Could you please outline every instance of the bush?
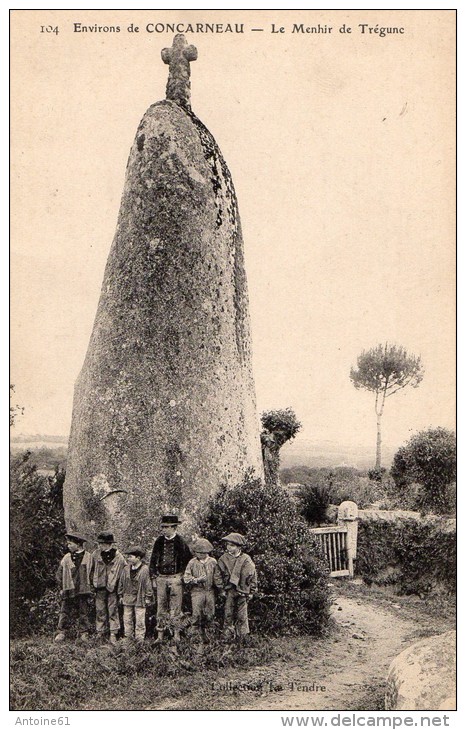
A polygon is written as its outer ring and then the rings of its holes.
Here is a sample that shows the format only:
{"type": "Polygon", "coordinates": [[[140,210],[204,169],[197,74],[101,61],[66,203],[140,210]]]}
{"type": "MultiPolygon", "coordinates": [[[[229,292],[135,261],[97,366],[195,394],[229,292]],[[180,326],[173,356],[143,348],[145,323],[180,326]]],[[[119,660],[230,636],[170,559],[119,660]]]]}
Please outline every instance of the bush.
{"type": "Polygon", "coordinates": [[[358,531],[357,562],[357,573],[362,576],[366,583],[381,585],[395,585],[398,593],[412,593],[425,594],[439,587],[450,592],[456,591],[456,529],[446,529],[439,517],[433,520],[399,519],[393,521],[377,520],[360,521],[358,531]]]}
{"type": "Polygon", "coordinates": [[[417,507],[442,514],[454,511],[456,502],[455,490],[451,486],[456,480],[456,438],[454,432],[441,428],[437,428],[420,432],[411,438],[407,444],[402,446],[395,455],[391,473],[398,491],[402,494],[410,484],[418,482],[421,486],[417,501],[417,507]]]}
{"type": "Polygon", "coordinates": [[[20,606],[19,616],[24,617],[24,621],[27,621],[27,625],[22,631],[18,631],[18,623],[15,618],[15,634],[19,633],[31,635],[50,635],[56,632],[58,621],[61,600],[59,588],[46,588],[43,595],[38,598],[31,598],[19,597],[18,601],[20,606]]]}
{"type": "Polygon", "coordinates": [[[265,633],[279,634],[320,633],[328,621],[330,601],[327,583],[328,569],[319,547],[304,521],[298,514],[293,504],[281,488],[263,484],[247,473],[244,482],[232,489],[223,488],[210,501],[202,526],[202,534],[216,544],[232,530],[245,536],[247,543],[246,550],[255,562],[257,570],[260,594],[249,603],[249,614],[254,630],[265,633]]]}
{"type": "Polygon", "coordinates": [[[330,503],[329,488],[327,484],[319,484],[317,485],[304,485],[298,493],[299,505],[299,511],[306,521],[313,525],[318,525],[327,522],[327,509],[330,503]]]}
{"type": "Polygon", "coordinates": [[[39,608],[46,591],[51,591],[46,600],[53,604],[53,595],[55,587],[55,573],[64,551],[64,541],[65,527],[62,501],[64,472],[57,469],[53,477],[45,477],[38,474],[36,466],[32,464],[30,451],[11,459],[10,470],[10,590],[11,625],[12,632],[17,635],[25,634],[36,628],[39,622],[34,618],[41,615],[39,608]]]}
{"type": "Polygon", "coordinates": [[[284,469],[281,474],[281,478],[284,484],[292,482],[299,482],[304,485],[301,491],[302,507],[300,511],[310,522],[325,521],[323,510],[319,510],[319,517],[316,517],[317,501],[322,503],[328,499],[331,504],[338,505],[347,500],[353,501],[362,509],[377,502],[384,508],[394,508],[398,506],[399,494],[393,495],[393,480],[389,475],[384,473],[381,480],[373,481],[356,469],[351,467],[320,468],[304,467],[295,467],[290,469],[284,469]],[[312,502],[316,503],[314,508],[312,502]]]}
{"type": "Polygon", "coordinates": [[[377,482],[382,482],[383,478],[387,471],[385,467],[376,467],[369,469],[367,475],[369,479],[369,480],[377,482]]]}
{"type": "Polygon", "coordinates": [[[384,482],[374,481],[365,476],[355,476],[350,479],[339,480],[338,476],[332,480],[330,492],[331,500],[333,504],[341,504],[341,502],[349,500],[355,502],[361,510],[375,503],[387,505],[388,499],[387,484],[384,482]]]}

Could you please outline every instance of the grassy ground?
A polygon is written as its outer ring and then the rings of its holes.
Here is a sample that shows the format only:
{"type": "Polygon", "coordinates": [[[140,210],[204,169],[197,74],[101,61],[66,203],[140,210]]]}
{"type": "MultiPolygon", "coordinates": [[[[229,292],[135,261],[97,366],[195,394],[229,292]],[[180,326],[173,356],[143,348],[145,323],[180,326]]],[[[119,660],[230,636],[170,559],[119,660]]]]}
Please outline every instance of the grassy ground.
{"type": "Polygon", "coordinates": [[[145,710],[156,694],[157,700],[176,700],[202,688],[210,689],[221,673],[237,667],[246,669],[267,664],[278,657],[285,659],[291,657],[302,640],[269,639],[253,637],[247,646],[240,647],[215,640],[201,653],[198,645],[183,643],[177,651],[173,645],[156,646],[153,641],[146,642],[141,646],[120,642],[116,647],[91,641],[86,645],[75,642],[56,644],[48,637],[13,641],[11,649],[11,709],[38,710],[123,709],[122,702],[124,697],[124,709],[145,710]]]}
{"type": "Polygon", "coordinates": [[[332,620],[324,637],[251,637],[249,644],[241,647],[224,643],[217,637],[204,652],[185,639],[178,652],[168,644],[158,647],[151,641],[139,646],[119,642],[116,647],[91,641],[87,645],[72,641],[54,645],[51,636],[12,640],[11,647],[11,710],[56,710],[245,709],[282,709],[302,706],[308,709],[333,709],[374,710],[383,709],[386,669],[393,653],[422,637],[443,632],[454,627],[454,601],[447,598],[397,597],[350,581],[334,581],[335,602],[332,620]],[[286,690],[289,682],[318,679],[327,685],[327,697],[308,697],[316,704],[307,707],[307,699],[286,690]],[[230,680],[234,682],[249,682],[250,686],[221,692],[221,684],[230,680]],[[398,638],[394,643],[391,639],[392,633],[398,638]]]}
{"type": "Polygon", "coordinates": [[[362,583],[343,579],[338,581],[338,594],[356,600],[371,604],[375,607],[385,609],[397,615],[401,613],[406,618],[411,618],[414,622],[419,623],[419,627],[413,627],[412,639],[421,638],[447,631],[454,627],[456,620],[456,595],[434,593],[421,598],[417,595],[399,596],[377,587],[368,587],[362,583]]]}

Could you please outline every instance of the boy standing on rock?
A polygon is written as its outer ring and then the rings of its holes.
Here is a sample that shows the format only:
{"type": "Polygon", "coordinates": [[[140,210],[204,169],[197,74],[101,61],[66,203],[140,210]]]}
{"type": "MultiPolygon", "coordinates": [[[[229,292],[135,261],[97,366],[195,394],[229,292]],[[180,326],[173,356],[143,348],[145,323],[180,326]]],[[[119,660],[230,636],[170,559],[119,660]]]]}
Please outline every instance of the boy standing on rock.
{"type": "Polygon", "coordinates": [[[55,637],[56,643],[65,640],[66,632],[73,620],[73,615],[77,615],[77,623],[81,640],[87,641],[90,627],[89,620],[89,599],[92,593],[90,578],[91,566],[91,554],[84,549],[85,537],[78,532],[70,532],[66,534],[68,551],[61,561],[56,574],[57,581],[62,596],[57,633],[55,637]]]}
{"type": "Polygon", "coordinates": [[[96,632],[99,637],[103,637],[109,633],[110,643],[117,644],[117,634],[120,628],[120,622],[118,608],[118,598],[117,589],[126,561],[122,554],[116,549],[113,532],[103,531],[97,537],[98,547],[92,555],[92,583],[96,591],[96,632]]]}
{"type": "Polygon", "coordinates": [[[183,591],[182,580],[185,569],[191,557],[190,549],[181,536],[176,533],[180,521],[177,515],[164,515],[161,523],[162,535],[155,541],[150,561],[149,570],[153,585],[157,591],[157,643],[162,643],[165,630],[169,625],[173,630],[174,639],[177,643],[180,638],[180,622],[183,591]]]}
{"type": "Polygon", "coordinates": [[[240,533],[231,533],[222,539],[225,544],[225,551],[218,561],[214,575],[215,584],[226,598],[224,610],[224,630],[226,637],[236,636],[239,640],[249,634],[248,609],[248,603],[252,596],[257,590],[257,578],[255,566],[250,556],[241,551],[246,543],[245,539],[240,533]]]}

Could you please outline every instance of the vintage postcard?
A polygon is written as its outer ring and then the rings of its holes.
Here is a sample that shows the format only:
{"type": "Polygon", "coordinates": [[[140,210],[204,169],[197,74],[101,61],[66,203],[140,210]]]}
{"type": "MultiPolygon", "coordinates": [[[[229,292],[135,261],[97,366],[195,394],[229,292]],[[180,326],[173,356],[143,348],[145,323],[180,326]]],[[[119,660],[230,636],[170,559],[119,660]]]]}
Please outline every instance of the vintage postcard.
{"type": "Polygon", "coordinates": [[[455,10],[48,10],[11,10],[11,514],[11,710],[18,712],[125,710],[272,710],[279,713],[439,711],[439,717],[456,708],[455,651],[456,562],[455,329],[455,10]]]}

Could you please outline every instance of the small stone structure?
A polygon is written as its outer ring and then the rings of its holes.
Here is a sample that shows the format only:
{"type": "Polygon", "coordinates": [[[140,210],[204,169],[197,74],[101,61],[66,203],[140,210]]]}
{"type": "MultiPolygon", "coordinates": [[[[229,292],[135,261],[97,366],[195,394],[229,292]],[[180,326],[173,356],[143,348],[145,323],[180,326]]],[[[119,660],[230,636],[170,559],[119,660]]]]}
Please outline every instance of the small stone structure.
{"type": "Polygon", "coordinates": [[[395,658],[390,666],[387,681],[387,689],[385,699],[385,709],[397,711],[430,710],[456,710],[456,631],[449,632],[422,640],[408,648],[395,658]]]}
{"type": "Polygon", "coordinates": [[[208,499],[222,484],[237,485],[249,468],[262,478],[263,470],[251,364],[251,345],[247,287],[238,206],[231,175],[213,136],[190,109],[190,62],[198,56],[195,47],[188,46],[183,36],[176,36],[172,48],[162,50],[162,60],[170,66],[166,100],[151,105],[140,123],[129,157],[116,233],[107,262],[99,304],[84,365],[76,383],[64,497],[67,528],[80,529],[92,538],[102,527],[112,527],[120,541],[135,540],[148,544],[158,529],[158,517],[165,512],[181,513],[187,533],[208,499]]]}
{"type": "Polygon", "coordinates": [[[338,508],[337,520],[337,524],[347,528],[347,546],[350,577],[353,577],[354,573],[354,562],[357,556],[358,515],[358,508],[356,503],[352,501],[343,501],[338,508]]]}

